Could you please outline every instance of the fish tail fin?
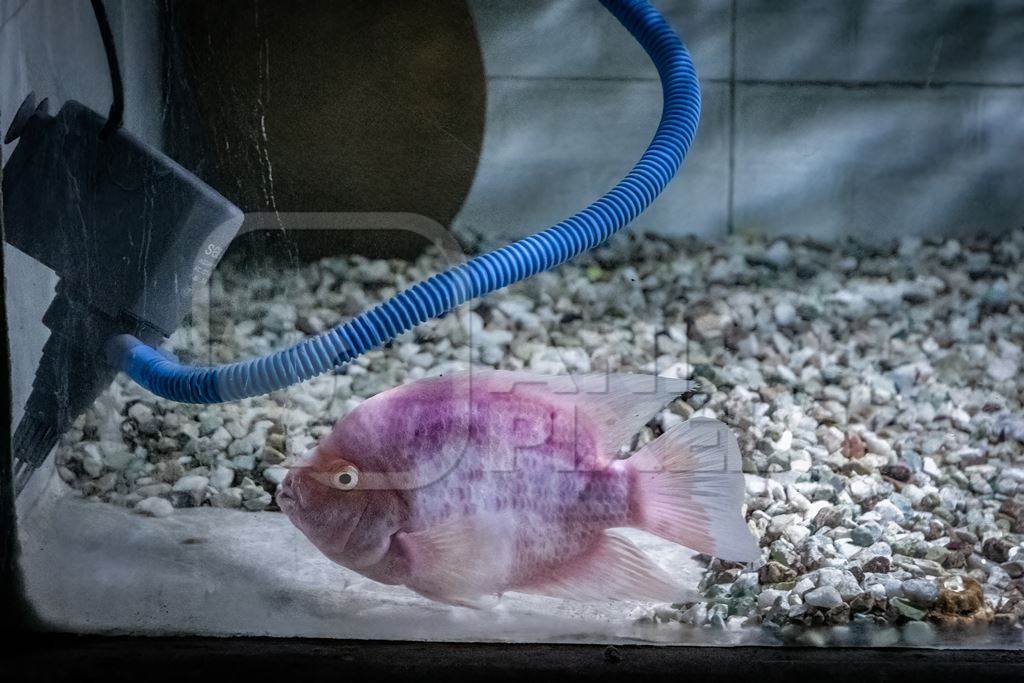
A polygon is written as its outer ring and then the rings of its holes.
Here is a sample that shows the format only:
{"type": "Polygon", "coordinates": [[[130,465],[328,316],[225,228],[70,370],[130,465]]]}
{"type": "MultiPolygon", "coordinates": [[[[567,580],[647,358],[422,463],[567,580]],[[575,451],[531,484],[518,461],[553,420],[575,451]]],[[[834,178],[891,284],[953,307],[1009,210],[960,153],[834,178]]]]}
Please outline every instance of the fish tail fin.
{"type": "Polygon", "coordinates": [[[695,418],[675,427],[645,446],[627,461],[635,471],[631,505],[635,515],[634,526],[695,550],[724,560],[748,562],[761,558],[760,550],[741,514],[745,488],[738,445],[735,437],[724,423],[706,418],[695,418]]]}

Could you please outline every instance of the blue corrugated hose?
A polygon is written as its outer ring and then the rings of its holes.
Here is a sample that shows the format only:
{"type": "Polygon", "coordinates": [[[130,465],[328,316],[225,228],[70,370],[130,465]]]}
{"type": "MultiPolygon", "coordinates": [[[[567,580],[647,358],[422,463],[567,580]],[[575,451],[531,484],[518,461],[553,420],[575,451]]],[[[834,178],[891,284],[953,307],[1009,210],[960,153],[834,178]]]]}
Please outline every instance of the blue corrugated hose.
{"type": "Polygon", "coordinates": [[[693,139],[700,113],[700,91],[692,60],[680,40],[660,13],[645,0],[600,0],[644,47],[656,66],[663,86],[663,113],[652,142],[629,174],[614,188],[580,212],[543,231],[452,268],[404,290],[391,299],[326,332],[262,358],[211,367],[185,367],[131,336],[115,337],[107,349],[111,362],[153,393],[172,400],[191,403],[215,403],[265,394],[306,380],[340,366],[371,349],[382,345],[421,323],[444,314],[472,298],[479,297],[556,266],[599,244],[632,221],[654,201],[677,171],[693,139]]]}

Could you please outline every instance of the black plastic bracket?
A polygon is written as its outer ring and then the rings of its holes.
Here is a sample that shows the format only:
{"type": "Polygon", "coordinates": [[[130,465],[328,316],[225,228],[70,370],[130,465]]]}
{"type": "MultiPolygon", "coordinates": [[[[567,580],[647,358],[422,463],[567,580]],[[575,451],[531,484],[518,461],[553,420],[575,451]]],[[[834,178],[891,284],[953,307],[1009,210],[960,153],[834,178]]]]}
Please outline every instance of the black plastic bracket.
{"type": "Polygon", "coordinates": [[[53,270],[61,280],[43,321],[51,331],[22,420],[14,435],[16,489],[21,490],[31,473],[41,465],[59,438],[114,378],[115,372],[103,359],[104,342],[114,334],[130,334],[158,346],[190,311],[194,287],[203,285],[242,223],[241,211],[171,159],[122,129],[101,141],[105,118],[76,101],[67,101],[56,116],[49,116],[46,100],[38,105],[31,94],[21,106],[4,140],[19,142],[5,167],[2,182],[4,222],[7,242],[53,270]]]}

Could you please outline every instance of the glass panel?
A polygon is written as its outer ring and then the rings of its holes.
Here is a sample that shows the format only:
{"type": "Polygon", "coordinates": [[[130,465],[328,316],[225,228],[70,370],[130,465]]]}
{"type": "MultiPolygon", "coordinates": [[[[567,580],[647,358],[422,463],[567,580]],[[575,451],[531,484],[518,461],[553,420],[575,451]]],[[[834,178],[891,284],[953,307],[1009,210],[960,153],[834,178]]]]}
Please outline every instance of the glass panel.
{"type": "MultiPolygon", "coordinates": [[[[126,88],[124,131],[100,140],[112,93],[102,43],[88,3],[0,1],[0,124],[19,133],[3,149],[6,276],[16,458],[56,445],[17,498],[26,597],[44,623],[69,631],[433,640],[1021,648],[1024,589],[1024,229],[1020,195],[1023,86],[1007,68],[1024,16],[1011,2],[951,2],[925,14],[912,2],[658,2],[692,49],[705,94],[700,133],[679,176],[631,228],[568,263],[461,306],[361,355],[347,336],[256,373],[182,384],[215,401],[207,405],[162,398],[116,369],[130,333],[188,367],[265,357],[332,329],[413,284],[568,216],[615,184],[648,145],[662,108],[659,82],[631,37],[599,3],[434,2],[403,12],[322,1],[297,12],[283,4],[107,2],[126,88]],[[300,374],[352,350],[352,361],[300,383],[234,400],[259,382],[300,374]]],[[[408,299],[380,325],[429,309],[430,301],[408,299]]]]}

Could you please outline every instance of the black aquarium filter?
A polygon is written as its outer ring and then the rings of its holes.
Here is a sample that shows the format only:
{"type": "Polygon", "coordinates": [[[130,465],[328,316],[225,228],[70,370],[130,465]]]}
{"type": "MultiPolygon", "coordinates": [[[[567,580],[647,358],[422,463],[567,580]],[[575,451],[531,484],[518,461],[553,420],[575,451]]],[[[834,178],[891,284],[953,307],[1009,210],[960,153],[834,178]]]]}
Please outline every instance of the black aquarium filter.
{"type": "Polygon", "coordinates": [[[166,156],[122,129],[101,137],[108,119],[77,102],[68,101],[56,116],[49,115],[46,100],[36,105],[34,96],[28,96],[7,133],[7,141],[20,141],[4,170],[3,187],[6,241],[54,271],[61,279],[43,321],[50,332],[23,417],[14,435],[16,489],[20,490],[69,426],[110,383],[116,372],[103,358],[103,345],[114,334],[131,334],[158,346],[190,311],[193,289],[205,281],[243,222],[240,210],[166,156]]]}

